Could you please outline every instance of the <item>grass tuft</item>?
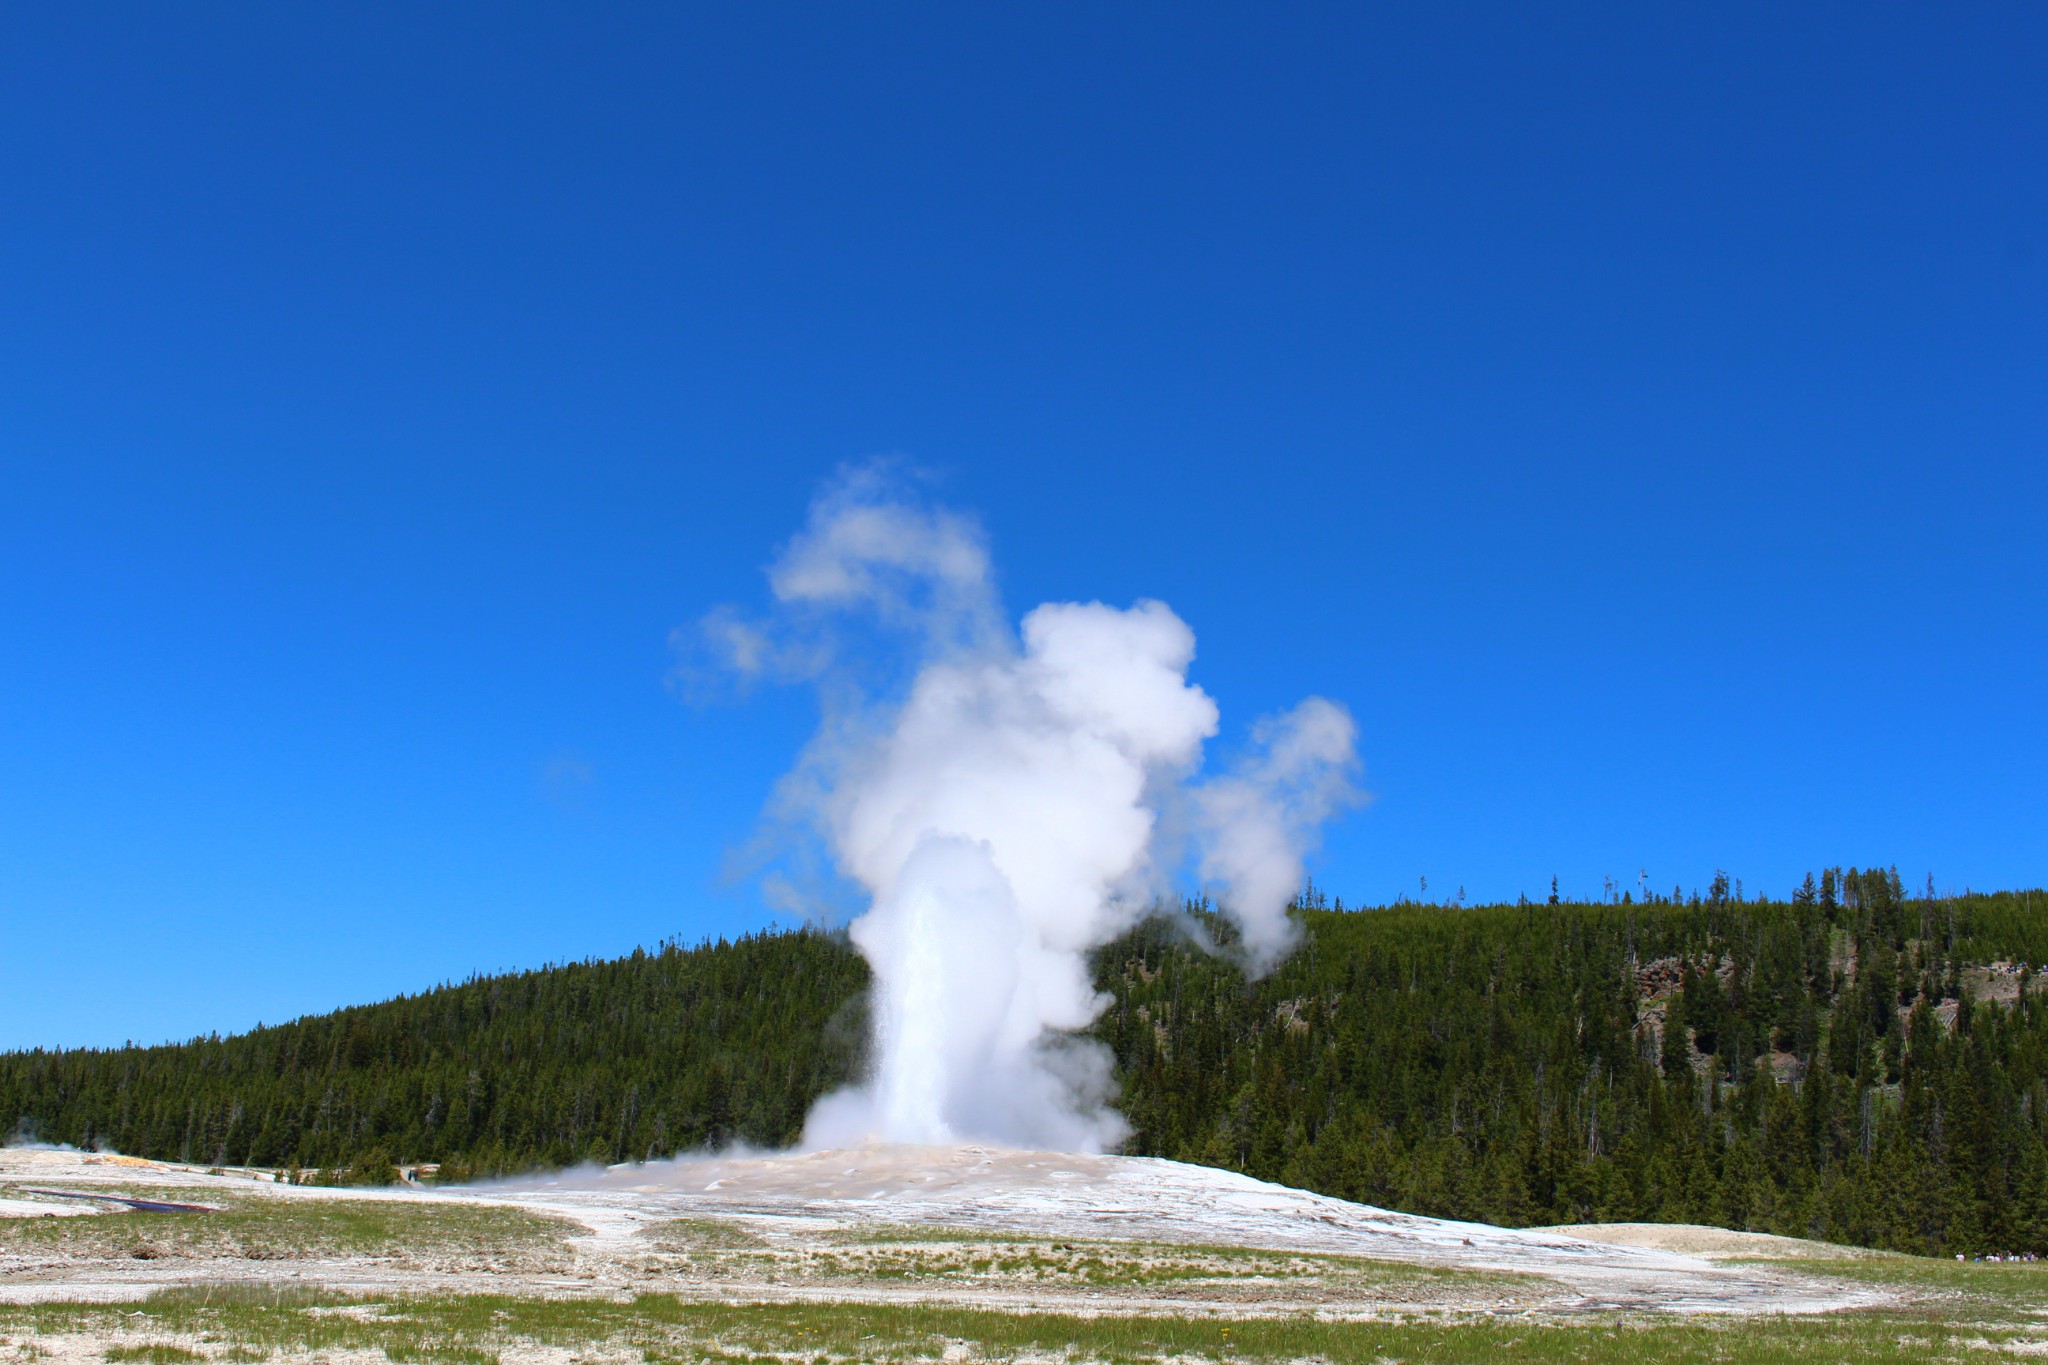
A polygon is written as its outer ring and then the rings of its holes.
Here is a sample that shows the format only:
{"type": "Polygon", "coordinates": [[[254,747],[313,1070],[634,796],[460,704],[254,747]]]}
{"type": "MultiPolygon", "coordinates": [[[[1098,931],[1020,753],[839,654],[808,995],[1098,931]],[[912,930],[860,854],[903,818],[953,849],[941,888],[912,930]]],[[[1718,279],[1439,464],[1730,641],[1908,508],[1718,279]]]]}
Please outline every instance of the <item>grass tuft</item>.
{"type": "MultiPolygon", "coordinates": [[[[125,1305],[84,1304],[0,1306],[0,1330],[119,1336],[131,1331],[209,1338],[226,1344],[218,1359],[243,1361],[342,1352],[376,1353],[407,1365],[497,1365],[505,1356],[560,1352],[649,1361],[763,1361],[831,1365],[881,1360],[919,1362],[1035,1359],[1139,1365],[1280,1365],[1284,1362],[1578,1362],[1613,1365],[1643,1361],[1801,1363],[1969,1358],[1984,1350],[2038,1352],[2048,1331],[2022,1318],[1993,1321],[1975,1304],[1962,1316],[1920,1309],[1799,1319],[1552,1318],[1419,1315],[1376,1321],[1328,1321],[1313,1317],[1251,1318],[1042,1314],[963,1309],[916,1303],[877,1305],[706,1303],[648,1294],[625,1304],[601,1299],[540,1300],[493,1296],[310,1296],[272,1301],[252,1297],[206,1302],[190,1292],[149,1299],[144,1323],[133,1326],[125,1305]]],[[[109,1346],[108,1361],[194,1362],[200,1355],[153,1339],[109,1346]]]]}
{"type": "MultiPolygon", "coordinates": [[[[474,1258],[480,1248],[542,1264],[568,1261],[562,1240],[584,1230],[567,1220],[496,1205],[365,1198],[296,1198],[229,1193],[224,1198],[208,1190],[209,1201],[225,1205],[216,1212],[177,1214],[124,1212],[65,1218],[0,1220],[0,1253],[74,1259],[188,1260],[193,1259],[293,1260],[354,1256],[392,1256],[420,1259],[474,1258]]],[[[135,1187],[121,1192],[183,1202],[192,1192],[135,1187]]]]}

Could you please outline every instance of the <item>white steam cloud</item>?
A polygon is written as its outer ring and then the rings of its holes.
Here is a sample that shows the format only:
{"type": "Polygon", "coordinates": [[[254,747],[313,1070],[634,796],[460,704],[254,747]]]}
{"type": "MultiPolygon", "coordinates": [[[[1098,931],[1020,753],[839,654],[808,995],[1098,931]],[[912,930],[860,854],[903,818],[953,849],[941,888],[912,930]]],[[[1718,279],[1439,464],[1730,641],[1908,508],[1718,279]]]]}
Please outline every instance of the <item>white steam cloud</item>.
{"type": "Polygon", "coordinates": [[[1226,775],[1200,780],[1201,747],[1219,728],[1216,704],[1185,676],[1196,650],[1192,630],[1164,604],[1045,603],[1009,628],[996,601],[986,540],[972,518],[916,501],[877,468],[845,474],[814,502],[807,525],[769,569],[779,613],[762,623],[722,610],[705,620],[705,639],[739,672],[803,676],[819,684],[828,718],[782,791],[786,809],[822,832],[837,868],[870,898],[849,933],[873,969],[874,1070],[865,1083],[822,1100],[806,1127],[810,1145],[975,1140],[1085,1152],[1113,1147],[1127,1131],[1111,1105],[1110,1057],[1101,1046],[1076,1036],[1104,1006],[1089,977],[1089,953],[1141,920],[1167,886],[1162,821],[1191,831],[1203,880],[1241,930],[1248,964],[1261,971],[1289,951],[1295,931],[1287,911],[1319,824],[1353,796],[1355,726],[1342,706],[1317,697],[1254,727],[1252,753],[1226,775]],[[848,638],[833,628],[849,612],[867,613],[916,642],[912,676],[888,704],[865,701],[851,682],[848,638]]]}

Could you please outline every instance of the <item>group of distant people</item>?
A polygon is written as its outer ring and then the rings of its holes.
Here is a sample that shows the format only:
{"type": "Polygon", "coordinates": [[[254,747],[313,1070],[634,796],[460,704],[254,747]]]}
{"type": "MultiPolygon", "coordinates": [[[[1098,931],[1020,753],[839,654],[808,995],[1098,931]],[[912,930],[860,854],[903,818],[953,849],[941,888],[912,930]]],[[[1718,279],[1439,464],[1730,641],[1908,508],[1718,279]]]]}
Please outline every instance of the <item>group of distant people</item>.
{"type": "MultiPolygon", "coordinates": [[[[2035,1262],[2041,1258],[2035,1253],[1981,1253],[1969,1259],[1979,1262],[1995,1263],[2006,1262],[2035,1262]]],[[[1966,1258],[1964,1253],[1956,1253],[1955,1259],[1963,1262],[1966,1258]]]]}

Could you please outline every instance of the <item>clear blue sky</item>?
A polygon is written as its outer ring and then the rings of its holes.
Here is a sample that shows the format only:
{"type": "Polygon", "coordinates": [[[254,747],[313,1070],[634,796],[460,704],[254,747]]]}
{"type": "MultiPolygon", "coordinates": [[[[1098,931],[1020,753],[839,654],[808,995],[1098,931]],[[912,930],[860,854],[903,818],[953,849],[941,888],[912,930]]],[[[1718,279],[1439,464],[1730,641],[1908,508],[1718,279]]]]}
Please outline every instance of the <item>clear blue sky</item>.
{"type": "Polygon", "coordinates": [[[1166,599],[1198,633],[1197,675],[1235,727],[1313,690],[1354,708],[1373,803],[1331,831],[1316,877],[1348,901],[1430,894],[1598,893],[1602,877],[1703,886],[1717,867],[1781,894],[1810,866],[1895,861],[1911,885],[2038,885],[2048,878],[2048,612],[2041,535],[2048,471],[2048,9],[2023,5],[1440,5],[14,6],[0,50],[0,1046],[103,1043],[232,1030],[488,971],[762,926],[759,895],[721,873],[811,721],[799,692],[692,710],[668,690],[669,632],[719,602],[761,600],[761,569],[838,463],[896,451],[942,474],[944,497],[985,517],[1013,610],[1051,598],[1166,599]]]}

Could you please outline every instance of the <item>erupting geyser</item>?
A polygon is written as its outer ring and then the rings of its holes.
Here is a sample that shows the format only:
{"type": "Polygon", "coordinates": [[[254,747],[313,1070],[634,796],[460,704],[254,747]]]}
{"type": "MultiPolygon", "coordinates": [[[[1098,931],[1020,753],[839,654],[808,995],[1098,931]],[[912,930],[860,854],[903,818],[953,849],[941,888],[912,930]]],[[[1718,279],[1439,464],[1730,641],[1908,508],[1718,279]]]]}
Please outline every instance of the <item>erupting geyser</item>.
{"type": "Polygon", "coordinates": [[[1254,727],[1252,756],[1224,775],[1201,776],[1202,744],[1218,730],[1215,702],[1184,677],[1196,644],[1191,630],[1162,602],[1041,604],[1014,629],[1000,616],[983,536],[970,518],[916,502],[877,469],[847,473],[813,504],[808,523],[769,571],[779,613],[763,624],[716,612],[704,625],[731,667],[810,678],[826,700],[826,721],[782,789],[783,813],[804,817],[824,835],[839,870],[871,897],[849,932],[874,971],[875,1068],[864,1083],[821,1100],[807,1123],[809,1145],[982,1140],[1017,1146],[1098,1152],[1121,1139],[1125,1126],[1111,1107],[1109,1055],[1079,1036],[1104,1004],[1089,979],[1088,954],[1140,920],[1166,888],[1172,851],[1194,850],[1201,877],[1239,927],[1251,966],[1268,966],[1292,946],[1287,903],[1303,877],[1302,857],[1322,819],[1352,796],[1354,725],[1342,706],[1315,697],[1254,727]],[[886,703],[853,687],[841,622],[859,611],[915,642],[912,673],[886,703]]]}

